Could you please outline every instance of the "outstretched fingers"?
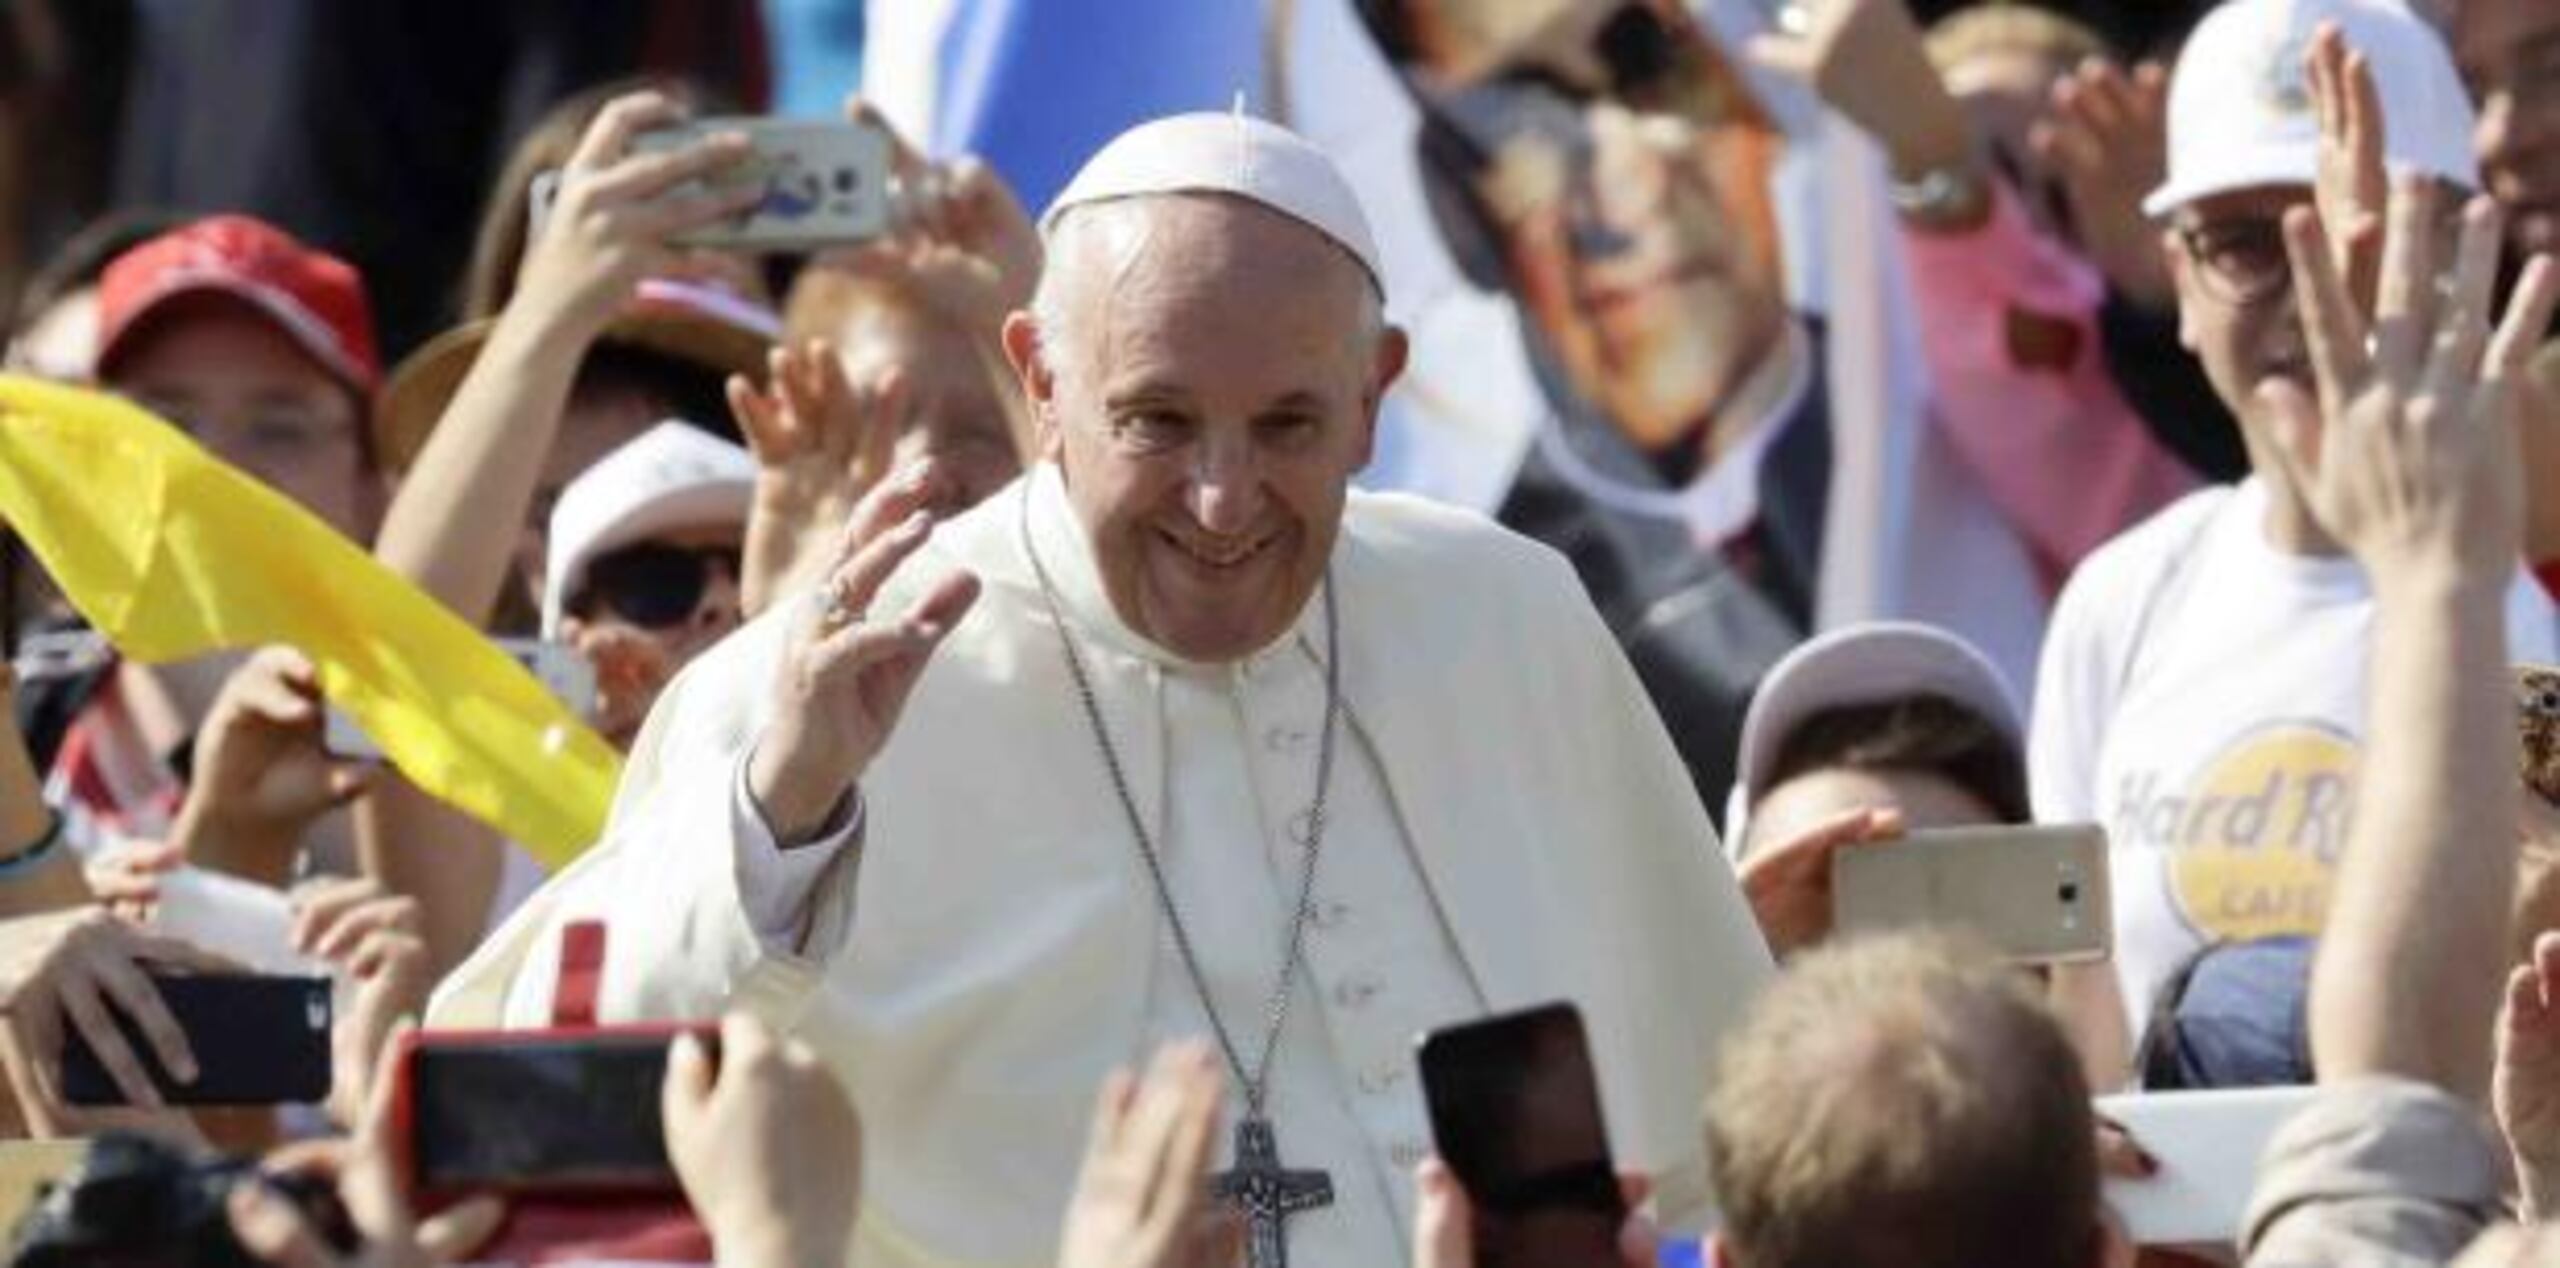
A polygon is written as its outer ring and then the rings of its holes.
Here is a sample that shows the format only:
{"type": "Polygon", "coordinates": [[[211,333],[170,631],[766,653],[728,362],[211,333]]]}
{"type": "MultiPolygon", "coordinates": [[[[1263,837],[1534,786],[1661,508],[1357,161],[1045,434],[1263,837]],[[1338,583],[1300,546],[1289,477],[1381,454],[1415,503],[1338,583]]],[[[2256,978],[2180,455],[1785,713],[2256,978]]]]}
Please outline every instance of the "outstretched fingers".
{"type": "Polygon", "coordinates": [[[2503,217],[2495,201],[2484,196],[2473,199],[2463,208],[2454,270],[2437,319],[2425,374],[2425,390],[2429,396],[2447,400],[2466,395],[2483,378],[2483,359],[2489,335],[2497,266],[2502,245],[2503,217]]]}
{"type": "Polygon", "coordinates": [[[2560,261],[2544,253],[2529,260],[2512,295],[2505,314],[2487,348],[2483,376],[2492,382],[2508,383],[2527,373],[2560,304],[2560,261]]]}
{"type": "Polygon", "coordinates": [[[2373,331],[2374,364],[2384,380],[2395,385],[2414,386],[2435,332],[2441,276],[2437,259],[2439,195],[2432,180],[2411,176],[2392,183],[2373,331]]]}
{"type": "Polygon", "coordinates": [[[2283,233],[2295,285],[2293,289],[2324,413],[2335,418],[2345,402],[2359,392],[2372,374],[2372,363],[2365,347],[2365,325],[2330,254],[2328,238],[2316,212],[2307,206],[2291,208],[2283,218],[2283,233]]]}

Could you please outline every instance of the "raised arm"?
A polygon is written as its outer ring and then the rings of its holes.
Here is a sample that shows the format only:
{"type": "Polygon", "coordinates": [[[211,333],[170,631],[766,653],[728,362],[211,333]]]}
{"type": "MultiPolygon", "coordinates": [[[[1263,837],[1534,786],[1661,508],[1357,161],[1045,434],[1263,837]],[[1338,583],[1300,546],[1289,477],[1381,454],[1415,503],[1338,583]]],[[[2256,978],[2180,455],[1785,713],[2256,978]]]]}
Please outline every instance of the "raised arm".
{"type": "MultiPolygon", "coordinates": [[[[589,349],[642,279],[671,261],[667,236],[737,211],[745,195],[669,192],[741,158],[745,140],[730,134],[653,156],[630,153],[635,135],[681,119],[681,109],[667,97],[647,91],[616,98],[599,113],[566,166],[559,195],[542,233],[530,243],[518,288],[400,488],[374,548],[378,558],[474,623],[486,620],[507,578],[579,368],[589,349]]],[[[490,829],[393,777],[355,807],[360,853],[366,873],[421,901],[432,960],[439,973],[457,963],[482,933],[503,866],[498,837],[490,829]]]]}
{"type": "Polygon", "coordinates": [[[2517,805],[2503,604],[2521,545],[2521,482],[2516,453],[2516,385],[2560,283],[2549,260],[2536,260],[2493,338],[2490,323],[2501,214],[2485,197],[2464,207],[2455,258],[2437,259],[2438,198],[2428,186],[2406,182],[2392,189],[2374,320],[2365,321],[2316,214],[2300,208],[2284,224],[2318,395],[2283,380],[2260,388],[2275,416],[2284,472],[2329,532],[2368,570],[2377,602],[2362,783],[2314,973],[2309,1022],[2315,1061],[2324,1080],[2396,1075],[2477,1100],[2489,1086],[2491,1027],[2506,978],[2507,922],[2515,878],[2517,805]]]}

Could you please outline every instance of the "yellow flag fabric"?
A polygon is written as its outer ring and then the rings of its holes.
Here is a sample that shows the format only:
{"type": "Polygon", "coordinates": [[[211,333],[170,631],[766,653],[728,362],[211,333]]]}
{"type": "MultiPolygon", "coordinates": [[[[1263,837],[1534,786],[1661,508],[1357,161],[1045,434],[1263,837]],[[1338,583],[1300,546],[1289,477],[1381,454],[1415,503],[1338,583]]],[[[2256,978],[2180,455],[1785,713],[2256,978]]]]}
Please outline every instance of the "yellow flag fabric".
{"type": "Polygon", "coordinates": [[[600,832],[619,773],[619,756],[503,649],[303,508],[206,452],[177,429],[118,397],[18,376],[0,376],[0,511],[78,608],[125,656],[152,663],[265,644],[291,644],[316,663],[326,698],[350,714],[410,782],[511,836],[555,869],[578,855],[600,832]]]}

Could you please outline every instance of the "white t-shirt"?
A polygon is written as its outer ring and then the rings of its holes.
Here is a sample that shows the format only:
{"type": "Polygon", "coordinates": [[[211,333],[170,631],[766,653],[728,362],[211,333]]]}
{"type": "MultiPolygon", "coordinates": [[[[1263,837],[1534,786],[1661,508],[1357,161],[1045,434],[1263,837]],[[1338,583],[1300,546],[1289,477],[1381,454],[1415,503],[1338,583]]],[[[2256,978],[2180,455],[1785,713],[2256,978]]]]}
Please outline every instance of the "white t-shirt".
{"type": "MultiPolygon", "coordinates": [[[[2078,569],[2059,598],[2043,653],[2029,743],[2030,790],[2040,822],[2099,822],[2110,832],[2117,966],[2132,1034],[2139,1040],[2159,984],[2182,960],[2209,942],[2318,932],[2344,837],[2366,702],[2372,599],[2362,568],[2345,557],[2308,557],[2278,552],[2263,533],[2267,491],[2254,477],[2238,486],[2193,493],[2095,552],[2078,569]]],[[[2508,600],[2510,656],[2519,660],[2550,660],[2555,642],[2554,611],[2530,579],[2520,576],[2508,600]]]]}

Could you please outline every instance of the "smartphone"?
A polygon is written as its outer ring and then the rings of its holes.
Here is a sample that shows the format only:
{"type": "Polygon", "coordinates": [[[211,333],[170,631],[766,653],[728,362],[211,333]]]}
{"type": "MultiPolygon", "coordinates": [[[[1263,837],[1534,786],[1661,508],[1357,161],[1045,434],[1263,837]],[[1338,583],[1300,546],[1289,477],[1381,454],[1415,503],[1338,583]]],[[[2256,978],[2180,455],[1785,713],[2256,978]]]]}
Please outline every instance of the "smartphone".
{"type": "Polygon", "coordinates": [[[2230,1245],[2238,1241],[2249,1200],[2256,1188],[2256,1166],[2274,1132],[2306,1106],[2316,1091],[2309,1087],[2266,1087],[2100,1096],[2093,1102],[2097,1115],[2122,1127],[2160,1165],[2155,1175],[2144,1179],[2108,1178],[2103,1183],[2103,1199],[2137,1245],[2230,1245]]]}
{"type": "Polygon", "coordinates": [[[411,1183],[423,1194],[452,1195],[477,1192],[608,1193],[671,1193],[680,1189],[665,1150],[660,1104],[670,1045],[679,1034],[695,1033],[717,1050],[717,1030],[707,1027],[651,1025],[570,1030],[415,1032],[406,1037],[398,1060],[396,1128],[404,1139],[411,1183]]]}
{"type": "Polygon", "coordinates": [[[1894,842],[1838,851],[1831,860],[1835,927],[1844,934],[1931,925],[1956,926],[1982,937],[2007,959],[2023,963],[2087,962],[2105,959],[2113,948],[2107,838],[2100,826],[1987,826],[1914,832],[1894,842]]]}
{"type": "Polygon", "coordinates": [[[1557,1003],[1432,1031],[1421,1040],[1417,1055],[1437,1150],[1470,1196],[1475,1214],[1475,1263],[1483,1268],[1613,1268],[1620,1263],[1617,1241],[1627,1213],[1607,1141],[1597,1082],[1578,1010],[1568,1003],[1557,1003]]]}
{"type": "Polygon", "coordinates": [[[707,118],[635,137],[634,152],[649,153],[680,148],[712,133],[737,131],[750,138],[753,155],[707,182],[716,191],[760,187],[761,201],[725,221],[669,239],[678,245],[757,252],[797,252],[865,240],[884,232],[891,223],[890,138],[877,127],[854,123],[759,117],[707,118]]]}
{"type": "MultiPolygon", "coordinates": [[[[573,714],[583,720],[593,718],[597,700],[597,684],[594,666],[566,644],[537,638],[501,637],[490,640],[540,681],[573,714]]],[[[346,760],[381,761],[385,754],[346,712],[333,707],[325,710],[323,749],[331,755],[346,760]]]]}
{"type": "MultiPolygon", "coordinates": [[[[178,1083],[167,1074],[137,1026],[110,1004],[109,1012],[164,1100],[173,1105],[235,1106],[316,1103],[325,1100],[331,1087],[332,986],[328,977],[231,974],[154,974],[150,978],[187,1039],[199,1071],[194,1083],[178,1083]]],[[[63,1097],[74,1106],[124,1105],[126,1099],[81,1033],[74,1027],[66,1032],[61,1069],[63,1097]]]]}

